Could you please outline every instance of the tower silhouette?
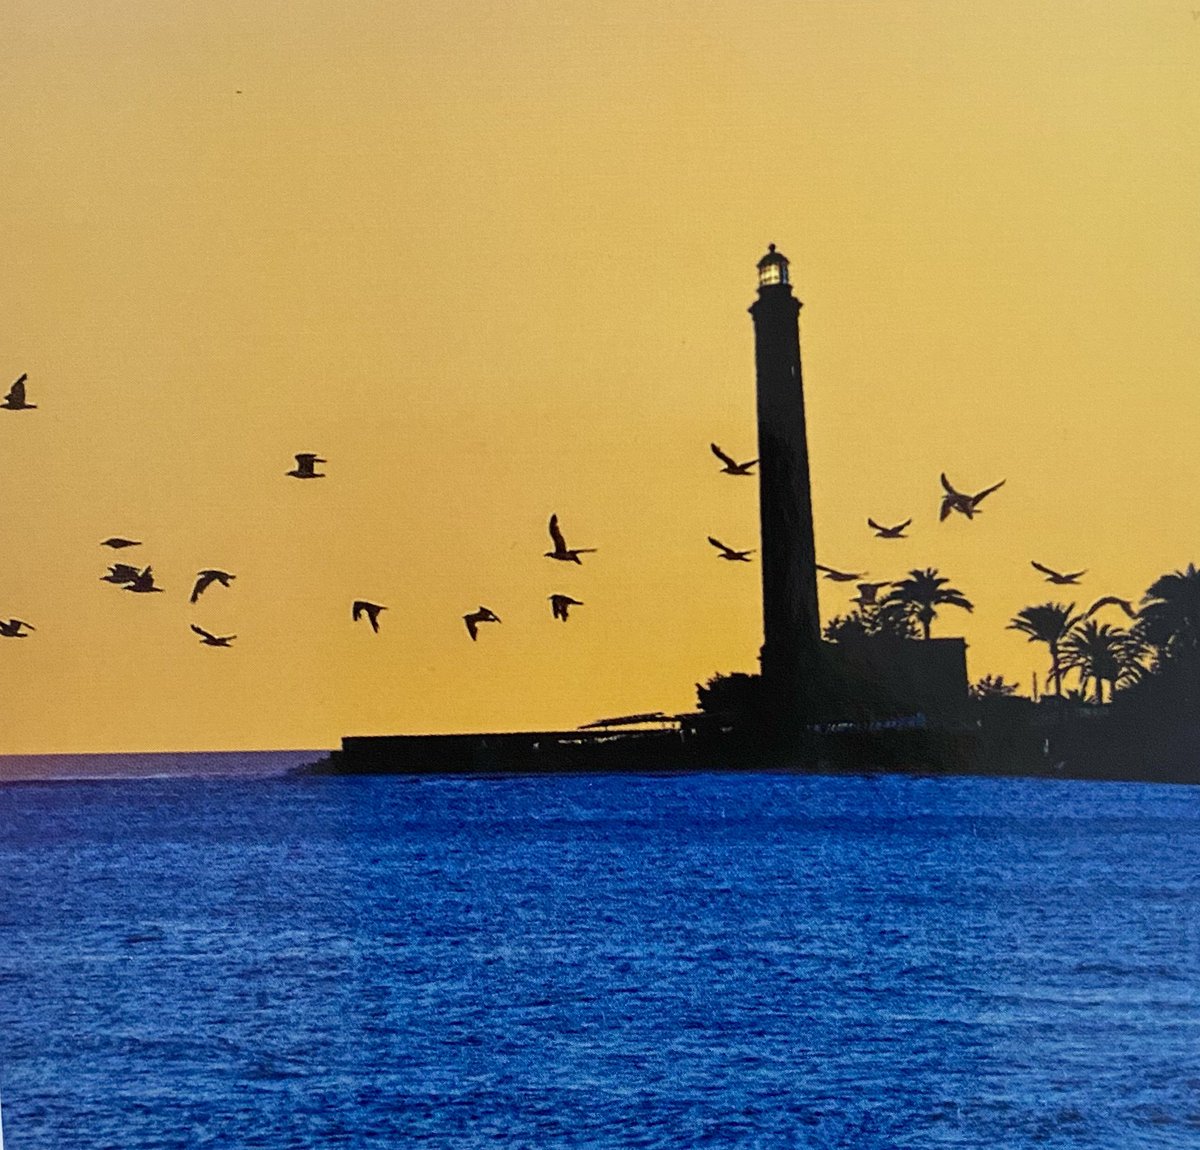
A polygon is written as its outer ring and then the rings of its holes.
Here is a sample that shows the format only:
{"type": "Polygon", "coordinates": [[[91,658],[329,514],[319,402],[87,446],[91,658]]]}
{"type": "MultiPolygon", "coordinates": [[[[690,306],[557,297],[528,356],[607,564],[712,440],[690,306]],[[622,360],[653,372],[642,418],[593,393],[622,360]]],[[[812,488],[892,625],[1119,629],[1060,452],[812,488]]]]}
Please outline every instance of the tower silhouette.
{"type": "Polygon", "coordinates": [[[786,728],[801,719],[811,704],[820,671],[821,647],[810,479],[798,325],[801,302],[793,296],[787,259],[772,245],[758,264],[758,298],[749,309],[755,326],[760,510],[764,640],[760,657],[764,691],[781,725],[786,728]]]}

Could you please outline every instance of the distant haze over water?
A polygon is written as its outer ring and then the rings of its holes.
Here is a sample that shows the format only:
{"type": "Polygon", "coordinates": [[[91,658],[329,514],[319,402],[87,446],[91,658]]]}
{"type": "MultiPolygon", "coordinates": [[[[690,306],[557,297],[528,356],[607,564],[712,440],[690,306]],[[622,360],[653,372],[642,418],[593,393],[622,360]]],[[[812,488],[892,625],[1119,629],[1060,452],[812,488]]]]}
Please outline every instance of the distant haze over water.
{"type": "Polygon", "coordinates": [[[165,752],[139,753],[16,755],[0,756],[0,783],[26,781],[127,779],[163,777],[268,777],[282,774],[294,767],[317,760],[325,754],[324,750],[304,750],[165,752]]]}

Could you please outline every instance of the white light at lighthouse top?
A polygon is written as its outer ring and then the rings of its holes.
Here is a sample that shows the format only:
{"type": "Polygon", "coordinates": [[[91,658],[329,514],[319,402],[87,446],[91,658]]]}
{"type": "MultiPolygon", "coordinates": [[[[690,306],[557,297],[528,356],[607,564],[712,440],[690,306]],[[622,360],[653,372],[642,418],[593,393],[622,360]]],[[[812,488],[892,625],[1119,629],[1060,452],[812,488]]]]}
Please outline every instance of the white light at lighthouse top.
{"type": "Polygon", "coordinates": [[[776,246],[772,242],[769,246],[768,252],[757,264],[759,279],[759,286],[789,283],[789,262],[786,257],[776,251],[776,246]]]}

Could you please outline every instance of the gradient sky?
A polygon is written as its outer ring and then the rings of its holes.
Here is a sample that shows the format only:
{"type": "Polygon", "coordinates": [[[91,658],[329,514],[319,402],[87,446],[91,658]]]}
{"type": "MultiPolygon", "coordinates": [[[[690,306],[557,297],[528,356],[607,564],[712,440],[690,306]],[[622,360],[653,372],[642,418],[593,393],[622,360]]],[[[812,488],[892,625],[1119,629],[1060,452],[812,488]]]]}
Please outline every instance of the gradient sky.
{"type": "MultiPolygon", "coordinates": [[[[756,482],[721,476],[707,444],[754,456],[753,266],[771,241],[789,256],[799,298],[819,559],[883,579],[935,565],[977,605],[940,616],[933,634],[966,636],[971,677],[1000,672],[1027,689],[1045,654],[1004,625],[1024,605],[1064,598],[1028,565],[1089,569],[1076,600],[1141,595],[1155,576],[1195,560],[1200,507],[1200,22],[1185,3],[830,0],[564,3],[328,0],[15,0],[0,17],[8,59],[0,99],[4,162],[1,384],[27,371],[34,413],[0,412],[0,521],[8,544],[0,581],[0,615],[34,622],[36,635],[0,644],[6,677],[2,752],[331,746],[344,734],[564,727],[625,711],[691,709],[695,683],[720,670],[754,670],[761,633],[758,568],[719,562],[704,537],[757,545],[756,482]],[[137,537],[167,594],[137,597],[102,582],[109,534],[137,537]],[[941,469],[965,491],[1008,479],[977,520],[936,521],[941,469]],[[543,559],[552,510],[574,545],[600,548],[580,569],[543,559]],[[236,572],[235,586],[186,603],[195,571],[209,565],[236,572]],[[328,478],[306,484],[283,476],[299,450],[326,456],[328,478]],[[388,604],[380,636],[348,621],[355,596],[388,604]],[[916,518],[908,541],[875,540],[866,519],[916,518]],[[482,603],[505,619],[469,642],[460,616],[482,603]],[[559,590],[586,601],[565,626],[552,620],[545,597],[559,590]],[[201,647],[188,623],[240,636],[229,651],[201,647]]],[[[853,587],[821,583],[824,617],[845,611],[853,587]]]]}

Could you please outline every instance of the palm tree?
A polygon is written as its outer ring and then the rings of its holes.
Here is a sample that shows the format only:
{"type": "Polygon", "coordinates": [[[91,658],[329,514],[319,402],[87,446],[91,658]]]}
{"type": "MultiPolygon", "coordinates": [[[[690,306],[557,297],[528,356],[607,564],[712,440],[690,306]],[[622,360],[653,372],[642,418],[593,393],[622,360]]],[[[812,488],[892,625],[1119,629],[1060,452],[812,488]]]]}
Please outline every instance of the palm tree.
{"type": "Polygon", "coordinates": [[[1110,682],[1110,701],[1119,681],[1131,681],[1145,671],[1138,659],[1140,645],[1126,631],[1107,624],[1099,625],[1089,619],[1067,635],[1061,645],[1061,664],[1064,671],[1074,669],[1079,671],[1081,689],[1085,695],[1088,679],[1094,680],[1096,687],[1096,704],[1103,705],[1103,682],[1110,682]]]}
{"type": "Polygon", "coordinates": [[[931,627],[939,606],[952,605],[971,612],[974,606],[959,590],[947,586],[949,579],[938,575],[937,570],[931,568],[922,570],[912,570],[906,579],[899,581],[883,602],[885,606],[892,604],[900,605],[921,624],[924,639],[929,640],[931,627]]]}
{"type": "Polygon", "coordinates": [[[1190,562],[1186,570],[1163,575],[1150,586],[1142,600],[1137,627],[1138,633],[1158,650],[1160,658],[1196,656],[1200,651],[1200,571],[1190,562]]]}
{"type": "Polygon", "coordinates": [[[1075,604],[1064,605],[1056,603],[1047,603],[1042,605],[1026,607],[1013,617],[1007,628],[1017,630],[1028,635],[1030,642],[1042,642],[1048,645],[1051,658],[1051,674],[1054,681],[1056,696],[1062,698],[1062,667],[1060,661],[1060,644],[1073,627],[1082,620],[1083,616],[1074,614],[1075,604]]]}

